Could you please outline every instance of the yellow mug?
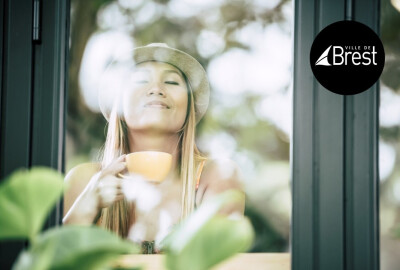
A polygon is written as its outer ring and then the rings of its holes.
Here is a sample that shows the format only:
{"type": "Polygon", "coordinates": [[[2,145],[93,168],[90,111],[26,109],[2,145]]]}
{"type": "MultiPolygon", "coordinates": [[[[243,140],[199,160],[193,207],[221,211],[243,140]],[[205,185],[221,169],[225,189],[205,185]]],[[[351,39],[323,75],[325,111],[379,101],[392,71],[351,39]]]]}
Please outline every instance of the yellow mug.
{"type": "Polygon", "coordinates": [[[126,156],[126,162],[129,173],[134,173],[139,174],[151,181],[161,182],[165,179],[169,172],[171,168],[172,164],[172,155],[168,153],[164,152],[154,151],[141,151],[137,152],[131,153],[126,156]]]}

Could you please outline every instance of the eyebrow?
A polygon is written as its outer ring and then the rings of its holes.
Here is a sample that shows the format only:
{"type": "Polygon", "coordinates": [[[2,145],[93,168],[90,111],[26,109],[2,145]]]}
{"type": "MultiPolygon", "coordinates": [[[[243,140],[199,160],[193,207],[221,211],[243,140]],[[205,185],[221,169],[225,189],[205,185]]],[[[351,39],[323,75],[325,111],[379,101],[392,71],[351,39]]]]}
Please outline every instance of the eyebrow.
{"type": "MultiPolygon", "coordinates": [[[[137,68],[132,71],[134,72],[150,72],[151,70],[147,68],[137,68]]],[[[174,73],[182,77],[182,74],[178,71],[174,70],[170,70],[170,69],[168,70],[163,70],[163,73],[174,73]]]]}
{"type": "Polygon", "coordinates": [[[165,73],[175,73],[179,75],[180,76],[181,76],[183,75],[179,72],[175,70],[164,70],[165,73]]]}

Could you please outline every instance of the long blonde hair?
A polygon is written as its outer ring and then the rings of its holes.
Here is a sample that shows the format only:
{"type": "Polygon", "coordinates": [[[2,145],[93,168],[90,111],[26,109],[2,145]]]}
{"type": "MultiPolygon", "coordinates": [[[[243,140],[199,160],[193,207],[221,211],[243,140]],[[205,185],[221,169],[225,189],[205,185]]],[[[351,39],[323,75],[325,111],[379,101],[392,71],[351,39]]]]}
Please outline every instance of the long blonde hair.
{"type": "MultiPolygon", "coordinates": [[[[181,202],[182,206],[181,219],[185,218],[194,210],[195,204],[196,180],[195,178],[198,165],[205,159],[197,148],[195,141],[196,125],[194,99],[192,90],[188,81],[184,75],[188,91],[188,110],[185,122],[182,128],[178,132],[180,133],[178,145],[179,153],[178,164],[180,171],[180,175],[182,187],[182,193],[181,202]]],[[[102,169],[123,154],[129,153],[128,127],[125,121],[119,116],[118,109],[119,102],[116,102],[113,107],[109,119],[106,141],[104,147],[102,161],[102,169]]],[[[106,208],[102,209],[100,217],[99,225],[117,233],[120,236],[126,238],[128,235],[130,225],[135,222],[135,217],[134,204],[123,199],[106,208]]]]}

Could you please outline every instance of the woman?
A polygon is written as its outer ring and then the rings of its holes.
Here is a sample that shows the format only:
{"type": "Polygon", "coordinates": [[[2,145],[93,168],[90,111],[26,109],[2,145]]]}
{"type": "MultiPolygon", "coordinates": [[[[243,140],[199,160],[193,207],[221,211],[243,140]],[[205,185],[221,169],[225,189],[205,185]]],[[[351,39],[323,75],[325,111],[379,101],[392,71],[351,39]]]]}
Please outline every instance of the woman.
{"type": "MultiPolygon", "coordinates": [[[[130,69],[126,80],[117,88],[121,91],[112,103],[109,98],[100,97],[100,104],[104,115],[109,122],[107,137],[101,164],[83,164],[76,167],[67,174],[66,180],[70,187],[64,197],[64,224],[98,224],[136,242],[161,241],[173,226],[192,212],[194,208],[209,198],[228,189],[241,189],[235,164],[230,161],[221,162],[208,160],[201,155],[195,144],[195,131],[196,125],[204,114],[208,105],[209,87],[205,71],[197,60],[183,52],[158,43],[134,49],[133,56],[136,64],[130,69]],[[159,184],[138,180],[132,181],[119,177],[126,171],[125,154],[148,150],[166,152],[172,154],[172,169],[164,181],[159,184]],[[128,201],[125,195],[132,191],[140,191],[133,201],[128,201]]],[[[225,208],[220,212],[224,214],[239,213],[244,214],[244,201],[225,208]]]]}

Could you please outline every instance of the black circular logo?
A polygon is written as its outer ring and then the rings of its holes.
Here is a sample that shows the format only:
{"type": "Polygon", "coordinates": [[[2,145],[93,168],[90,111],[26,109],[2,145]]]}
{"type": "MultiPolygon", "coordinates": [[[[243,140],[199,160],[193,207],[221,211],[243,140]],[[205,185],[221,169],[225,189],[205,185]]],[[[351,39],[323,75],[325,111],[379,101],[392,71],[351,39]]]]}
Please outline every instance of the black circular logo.
{"type": "Polygon", "coordinates": [[[361,23],[353,21],[340,21],[329,25],[320,32],[316,37],[312,45],[310,53],[310,65],[315,77],[321,85],[332,92],[343,95],[352,95],[360,93],[371,87],[379,78],[383,70],[385,59],[384,49],[381,41],[377,34],[367,26],[361,23]]]}

